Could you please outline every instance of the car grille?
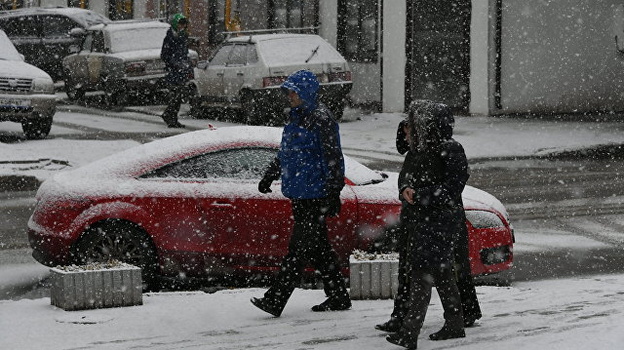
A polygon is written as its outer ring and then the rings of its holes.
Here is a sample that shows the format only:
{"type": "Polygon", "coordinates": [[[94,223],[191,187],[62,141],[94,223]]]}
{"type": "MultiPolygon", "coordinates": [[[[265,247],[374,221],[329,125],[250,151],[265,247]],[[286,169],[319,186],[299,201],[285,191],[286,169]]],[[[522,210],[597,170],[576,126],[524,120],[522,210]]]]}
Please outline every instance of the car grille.
{"type": "Polygon", "coordinates": [[[18,79],[12,78],[0,77],[0,91],[19,92],[27,92],[31,90],[32,83],[32,79],[18,79]]]}

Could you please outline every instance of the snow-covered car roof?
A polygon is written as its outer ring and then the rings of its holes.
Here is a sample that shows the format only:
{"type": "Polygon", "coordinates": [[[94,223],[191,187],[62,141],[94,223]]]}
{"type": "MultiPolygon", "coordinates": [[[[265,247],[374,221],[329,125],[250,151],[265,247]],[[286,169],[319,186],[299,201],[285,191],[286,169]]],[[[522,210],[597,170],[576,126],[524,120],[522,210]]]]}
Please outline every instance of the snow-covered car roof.
{"type": "Polygon", "coordinates": [[[99,23],[104,23],[111,22],[111,20],[96,12],[84,9],[72,7],[57,7],[53,8],[41,7],[33,7],[29,8],[25,8],[13,10],[0,11],[0,17],[18,17],[28,15],[64,15],[74,20],[79,23],[84,27],[87,27],[99,23]]]}
{"type": "MultiPolygon", "coordinates": [[[[210,129],[190,132],[150,142],[109,156],[71,171],[67,171],[57,174],[53,180],[59,183],[76,185],[80,187],[79,182],[85,181],[84,188],[88,188],[96,176],[99,181],[117,181],[124,178],[138,176],[151,169],[160,161],[163,165],[174,159],[187,158],[204,152],[213,148],[220,148],[226,145],[234,147],[238,145],[278,148],[281,138],[282,128],[257,126],[235,126],[216,129],[210,129]]],[[[366,185],[367,191],[357,191],[359,196],[371,197],[366,199],[373,201],[382,200],[387,203],[389,199],[399,205],[397,185],[398,173],[390,172],[385,174],[372,170],[345,155],[346,177],[357,185],[366,185]]],[[[487,210],[497,210],[507,217],[507,213],[501,202],[488,193],[467,185],[462,195],[466,209],[487,210]]]]}
{"type": "Polygon", "coordinates": [[[130,21],[118,21],[105,24],[99,24],[89,27],[88,30],[93,31],[102,31],[108,33],[107,44],[112,53],[155,49],[160,50],[167,31],[170,26],[169,24],[153,20],[147,21],[140,21],[132,20],[130,21]]]}
{"type": "Polygon", "coordinates": [[[251,35],[231,38],[227,42],[249,42],[257,44],[259,51],[263,58],[268,64],[275,65],[282,65],[295,62],[300,63],[334,62],[347,63],[341,54],[328,42],[323,38],[317,35],[311,34],[261,34],[259,35],[251,35]]]}

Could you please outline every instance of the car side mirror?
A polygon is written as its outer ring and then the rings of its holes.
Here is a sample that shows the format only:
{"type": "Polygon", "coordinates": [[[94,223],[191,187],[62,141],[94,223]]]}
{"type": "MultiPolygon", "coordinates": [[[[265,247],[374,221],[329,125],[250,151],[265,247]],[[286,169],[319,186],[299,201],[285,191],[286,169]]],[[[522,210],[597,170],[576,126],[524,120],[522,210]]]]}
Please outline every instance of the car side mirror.
{"type": "Polygon", "coordinates": [[[199,61],[197,64],[197,68],[200,69],[201,69],[205,70],[208,66],[208,61],[199,61]]]}
{"type": "Polygon", "coordinates": [[[77,28],[79,27],[71,29],[69,33],[71,37],[73,37],[80,38],[85,36],[86,35],[86,31],[82,28],[77,28]]]}

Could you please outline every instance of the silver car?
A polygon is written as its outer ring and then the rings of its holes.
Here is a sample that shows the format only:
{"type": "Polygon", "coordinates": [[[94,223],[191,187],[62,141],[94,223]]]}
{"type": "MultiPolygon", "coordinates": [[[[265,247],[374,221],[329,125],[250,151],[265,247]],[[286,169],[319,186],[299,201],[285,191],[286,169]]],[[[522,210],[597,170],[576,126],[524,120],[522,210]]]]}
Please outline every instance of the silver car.
{"type": "Polygon", "coordinates": [[[49,134],[56,109],[56,99],[53,81],[49,75],[39,68],[25,62],[23,56],[16,49],[3,30],[0,30],[0,121],[8,121],[21,123],[23,131],[27,139],[43,139],[49,134]]]}
{"type": "Polygon", "coordinates": [[[286,104],[286,100],[281,94],[279,87],[290,74],[301,69],[307,69],[316,74],[321,84],[318,98],[332,110],[337,120],[342,117],[346,97],[352,86],[351,72],[348,64],[339,52],[320,36],[309,34],[259,34],[233,37],[225,41],[206,62],[199,62],[195,71],[196,97],[191,103],[191,115],[201,117],[208,108],[229,108],[238,109],[245,122],[252,124],[270,124],[281,115],[286,104]]]}
{"type": "MultiPolygon", "coordinates": [[[[68,97],[73,100],[82,100],[86,92],[95,91],[104,91],[106,105],[123,105],[127,103],[127,98],[131,93],[149,96],[163,88],[162,80],[166,74],[165,65],[160,56],[163,40],[170,25],[157,21],[115,21],[110,23],[94,25],[86,30],[76,29],[72,31],[72,35],[83,37],[81,48],[74,53],[64,58],[63,65],[65,76],[65,87],[68,97]]],[[[195,51],[190,50],[189,55],[192,61],[196,63],[198,55],[195,51]]]]}

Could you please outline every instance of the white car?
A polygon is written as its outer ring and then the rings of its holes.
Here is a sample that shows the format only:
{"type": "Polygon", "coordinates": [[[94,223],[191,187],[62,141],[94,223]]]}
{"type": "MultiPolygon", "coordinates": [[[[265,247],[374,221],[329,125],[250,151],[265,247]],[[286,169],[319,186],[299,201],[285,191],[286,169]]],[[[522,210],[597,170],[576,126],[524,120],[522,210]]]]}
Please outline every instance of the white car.
{"type": "MultiPolygon", "coordinates": [[[[159,58],[164,38],[170,25],[159,21],[115,21],[107,24],[98,24],[90,27],[86,30],[74,29],[71,34],[83,38],[81,47],[74,53],[64,58],[63,67],[65,74],[65,87],[67,95],[70,99],[79,101],[84,98],[86,92],[95,91],[103,91],[105,95],[105,101],[107,105],[124,105],[130,93],[141,95],[150,95],[164,87],[162,81],[166,74],[164,62],[159,58]]],[[[189,50],[191,61],[195,64],[198,58],[197,52],[189,50]]]]}
{"type": "Polygon", "coordinates": [[[320,36],[309,34],[259,34],[233,37],[225,41],[215,52],[208,61],[200,62],[195,70],[195,80],[197,95],[191,104],[191,114],[200,118],[207,108],[231,108],[239,110],[245,122],[252,124],[267,124],[280,117],[286,105],[286,100],[282,95],[279,88],[291,73],[305,68],[316,74],[321,84],[318,98],[332,110],[336,119],[340,119],[343,113],[346,97],[352,86],[351,70],[347,62],[339,52],[320,36]]]}
{"type": "Polygon", "coordinates": [[[16,49],[3,30],[0,30],[0,121],[8,121],[21,123],[23,131],[27,139],[43,139],[49,134],[56,109],[56,100],[54,84],[50,76],[42,70],[24,61],[24,57],[16,49]]]}

